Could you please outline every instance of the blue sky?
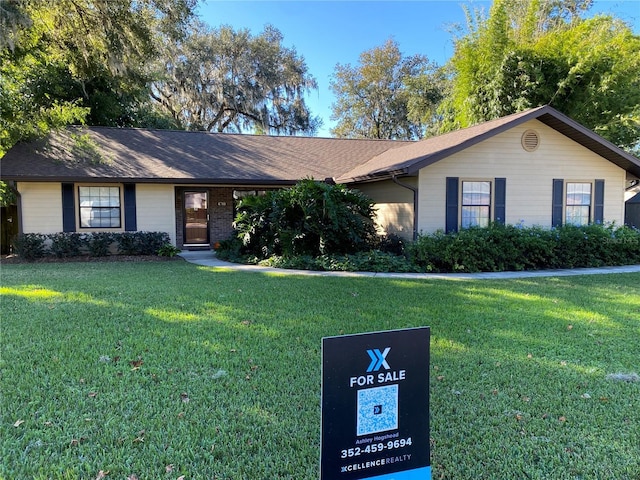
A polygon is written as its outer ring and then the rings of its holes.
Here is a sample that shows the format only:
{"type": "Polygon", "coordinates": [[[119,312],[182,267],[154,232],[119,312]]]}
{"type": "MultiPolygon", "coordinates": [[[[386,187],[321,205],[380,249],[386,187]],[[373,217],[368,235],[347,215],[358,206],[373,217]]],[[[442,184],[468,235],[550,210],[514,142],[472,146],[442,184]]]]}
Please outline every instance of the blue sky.
{"type": "MultiPolygon", "coordinates": [[[[325,121],[319,136],[329,136],[329,130],[335,123],[330,121],[331,108],[334,98],[329,86],[336,64],[357,64],[360,53],[382,45],[389,38],[395,39],[404,55],[422,54],[440,65],[444,65],[453,52],[453,38],[456,25],[465,27],[465,15],[463,6],[488,11],[492,1],[476,0],[420,0],[371,1],[367,0],[331,1],[290,0],[286,1],[260,0],[202,0],[198,11],[202,20],[213,26],[230,25],[236,29],[247,28],[254,34],[261,32],[266,24],[271,24],[283,33],[285,47],[294,47],[305,60],[309,71],[317,80],[319,88],[307,97],[307,102],[314,115],[318,115],[325,121]]],[[[591,13],[610,13],[630,24],[635,34],[640,34],[640,0],[595,0],[591,13]]]]}

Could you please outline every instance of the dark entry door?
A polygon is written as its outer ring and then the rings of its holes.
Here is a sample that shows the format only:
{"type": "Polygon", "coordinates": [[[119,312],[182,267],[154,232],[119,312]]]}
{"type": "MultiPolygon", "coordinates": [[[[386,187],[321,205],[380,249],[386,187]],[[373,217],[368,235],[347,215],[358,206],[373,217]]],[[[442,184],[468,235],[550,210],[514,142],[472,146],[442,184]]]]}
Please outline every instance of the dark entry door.
{"type": "Polygon", "coordinates": [[[184,244],[197,245],[209,244],[209,226],[208,203],[208,193],[204,190],[199,192],[184,192],[184,215],[185,221],[184,244]]]}

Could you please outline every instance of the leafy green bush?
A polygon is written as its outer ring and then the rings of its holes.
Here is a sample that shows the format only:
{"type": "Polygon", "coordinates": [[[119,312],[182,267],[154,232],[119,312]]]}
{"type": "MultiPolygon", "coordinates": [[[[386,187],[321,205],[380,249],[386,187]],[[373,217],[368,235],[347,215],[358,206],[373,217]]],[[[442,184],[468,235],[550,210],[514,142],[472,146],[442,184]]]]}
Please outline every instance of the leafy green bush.
{"type": "Polygon", "coordinates": [[[417,266],[408,261],[406,257],[378,250],[371,250],[366,252],[361,252],[351,255],[344,255],[342,265],[345,267],[340,270],[353,271],[382,272],[418,272],[419,270],[417,266]]]}
{"type": "Polygon", "coordinates": [[[324,271],[355,271],[378,272],[418,272],[417,267],[409,262],[405,257],[374,250],[352,254],[335,255],[322,255],[315,257],[307,255],[293,256],[275,256],[259,261],[260,265],[279,268],[324,271]]]}
{"type": "Polygon", "coordinates": [[[135,255],[137,251],[137,246],[138,242],[137,237],[135,232],[125,232],[118,235],[116,240],[118,252],[119,254],[128,255],[135,255]]]}
{"type": "Polygon", "coordinates": [[[88,246],[87,246],[90,256],[96,257],[100,257],[109,255],[110,251],[110,247],[114,240],[114,234],[107,232],[97,232],[91,234],[87,236],[88,246]]]}
{"type": "Polygon", "coordinates": [[[15,252],[21,257],[27,260],[32,260],[50,255],[60,258],[72,257],[85,254],[95,257],[106,256],[110,254],[111,245],[115,244],[118,253],[129,255],[156,255],[163,246],[165,252],[170,252],[166,246],[170,244],[170,236],[165,232],[125,232],[121,233],[97,232],[84,234],[72,232],[66,233],[44,234],[29,233],[19,235],[14,241],[15,252]]]}
{"type": "Polygon", "coordinates": [[[52,241],[49,247],[49,253],[59,258],[73,257],[81,254],[81,250],[85,243],[82,235],[78,233],[57,233],[48,235],[48,239],[52,241]]]}
{"type": "Polygon", "coordinates": [[[623,264],[627,263],[631,264],[640,263],[640,230],[635,228],[625,227],[623,228],[619,228],[612,232],[611,237],[607,239],[607,243],[610,249],[616,252],[616,264],[623,264]]]}
{"type": "Polygon", "coordinates": [[[125,255],[155,255],[162,246],[170,242],[169,235],[165,232],[123,232],[114,234],[114,241],[116,242],[119,253],[125,255]]]}
{"type": "Polygon", "coordinates": [[[275,255],[288,257],[309,255],[314,256],[333,254],[346,254],[370,249],[375,239],[375,231],[373,219],[374,212],[372,200],[356,190],[349,189],[343,185],[331,185],[306,179],[289,189],[270,191],[266,195],[245,197],[238,205],[238,213],[234,223],[237,233],[243,244],[243,254],[250,254],[262,259],[266,259],[275,255]]]}
{"type": "Polygon", "coordinates": [[[447,245],[450,241],[450,235],[445,234],[443,230],[439,230],[429,235],[420,235],[416,241],[408,244],[406,247],[406,253],[410,262],[419,267],[422,271],[429,272],[439,272],[450,271],[448,263],[446,263],[443,254],[447,245]]]}
{"type": "Polygon", "coordinates": [[[27,260],[32,260],[44,257],[46,253],[45,243],[47,239],[46,235],[34,233],[28,233],[24,234],[19,234],[15,239],[13,244],[15,253],[19,256],[27,260]]]}
{"type": "Polygon", "coordinates": [[[236,235],[234,235],[228,239],[218,242],[218,246],[216,249],[216,255],[219,259],[232,262],[241,263],[249,263],[246,262],[242,253],[244,246],[243,241],[236,235]]]}
{"type": "Polygon", "coordinates": [[[520,227],[518,239],[519,254],[522,259],[524,270],[536,270],[548,268],[555,268],[557,261],[555,251],[556,239],[556,235],[554,231],[540,227],[539,226],[524,228],[520,227]]]}
{"type": "Polygon", "coordinates": [[[391,253],[399,256],[404,255],[405,251],[405,245],[406,241],[401,237],[396,234],[389,234],[378,237],[376,249],[386,253],[391,253]]]}
{"type": "Polygon", "coordinates": [[[168,257],[173,257],[182,251],[170,243],[165,243],[158,249],[157,253],[159,256],[168,257]]]}
{"type": "Polygon", "coordinates": [[[448,234],[441,232],[421,236],[407,248],[409,259],[424,271],[449,272],[466,272],[524,270],[589,267],[640,263],[640,230],[612,225],[564,226],[551,229],[494,224],[486,228],[475,227],[448,234]]]}
{"type": "MultiPolygon", "coordinates": [[[[260,255],[245,252],[243,243],[238,237],[222,242],[217,252],[218,258],[241,263],[257,263],[274,267],[316,270],[329,270],[387,272],[457,272],[512,271],[606,266],[640,263],[640,230],[612,225],[565,226],[549,229],[516,225],[492,224],[487,228],[474,227],[448,234],[440,231],[427,235],[422,235],[414,242],[401,243],[403,248],[399,248],[400,240],[392,240],[390,252],[374,249],[348,254],[305,254],[265,255],[274,250],[265,246],[260,255]]],[[[379,246],[391,241],[384,238],[377,242],[379,246]]]]}
{"type": "Polygon", "coordinates": [[[138,255],[155,255],[162,246],[170,242],[169,235],[165,232],[146,232],[135,232],[138,239],[138,255]]]}

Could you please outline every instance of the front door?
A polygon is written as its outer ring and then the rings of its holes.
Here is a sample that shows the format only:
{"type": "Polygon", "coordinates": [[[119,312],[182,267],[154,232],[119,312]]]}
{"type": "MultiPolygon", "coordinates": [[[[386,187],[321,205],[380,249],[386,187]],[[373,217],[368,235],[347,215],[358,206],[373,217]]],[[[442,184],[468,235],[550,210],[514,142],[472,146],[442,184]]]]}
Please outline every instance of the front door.
{"type": "Polygon", "coordinates": [[[208,202],[208,192],[204,191],[194,192],[194,191],[184,193],[184,217],[185,221],[184,242],[185,245],[209,245],[209,225],[208,202]]]}

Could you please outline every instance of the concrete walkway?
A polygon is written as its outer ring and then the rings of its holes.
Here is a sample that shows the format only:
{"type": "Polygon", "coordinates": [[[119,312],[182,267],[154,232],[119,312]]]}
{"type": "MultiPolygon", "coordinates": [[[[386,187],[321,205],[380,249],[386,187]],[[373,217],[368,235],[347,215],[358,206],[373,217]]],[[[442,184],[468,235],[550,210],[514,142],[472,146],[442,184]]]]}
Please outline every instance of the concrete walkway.
{"type": "Polygon", "coordinates": [[[640,265],[619,266],[614,267],[566,269],[510,272],[457,273],[386,273],[364,272],[336,272],[318,271],[283,269],[253,265],[245,265],[227,262],[217,259],[214,252],[210,250],[202,250],[200,251],[182,251],[179,256],[191,263],[203,266],[214,267],[239,271],[245,271],[267,273],[275,273],[285,275],[328,276],[347,277],[370,277],[404,279],[494,279],[504,279],[569,276],[582,275],[640,272],[640,265]]]}

